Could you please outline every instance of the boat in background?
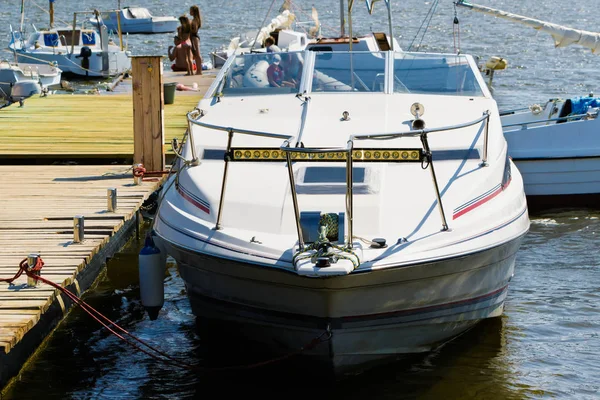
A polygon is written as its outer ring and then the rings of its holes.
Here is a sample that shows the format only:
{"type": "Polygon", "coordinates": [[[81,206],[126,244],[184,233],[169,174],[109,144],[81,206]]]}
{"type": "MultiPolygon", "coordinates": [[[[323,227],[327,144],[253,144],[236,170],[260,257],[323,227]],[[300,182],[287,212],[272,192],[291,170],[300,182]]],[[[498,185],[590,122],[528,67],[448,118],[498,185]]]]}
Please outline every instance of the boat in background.
{"type": "Polygon", "coordinates": [[[41,64],[45,65],[54,64],[58,66],[64,75],[91,78],[104,78],[111,77],[128,72],[131,67],[130,52],[126,50],[120,32],[118,36],[120,41],[119,45],[114,43],[100,17],[100,12],[96,10],[89,12],[74,12],[74,26],[54,27],[53,6],[51,1],[50,16],[50,28],[41,30],[34,27],[34,31],[25,39],[22,24],[18,31],[10,27],[11,40],[8,47],[13,53],[18,63],[41,64]],[[77,26],[77,16],[83,14],[93,14],[101,28],[97,31],[93,28],[86,28],[84,24],[77,26]]]}
{"type": "MultiPolygon", "coordinates": [[[[117,9],[109,12],[104,12],[101,14],[103,22],[109,31],[118,32],[120,27],[121,32],[134,34],[138,33],[142,34],[167,33],[176,32],[179,22],[177,18],[173,16],[160,16],[162,17],[153,16],[147,8],[136,6],[121,7],[121,3],[119,0],[117,9]]],[[[90,18],[89,22],[98,29],[98,21],[94,18],[90,18]]]]}
{"type": "MultiPolygon", "coordinates": [[[[529,205],[531,209],[543,209],[551,207],[572,207],[581,206],[598,208],[600,198],[600,122],[598,115],[600,108],[600,99],[590,94],[568,98],[557,98],[511,110],[505,110],[500,113],[504,132],[509,148],[509,154],[522,174],[529,205]]],[[[578,45],[589,48],[595,54],[600,48],[600,33],[575,29],[459,0],[456,4],[472,10],[529,26],[537,30],[551,35],[556,47],[578,45]]]]}
{"type": "MultiPolygon", "coordinates": [[[[319,372],[319,364],[338,375],[360,371],[403,355],[431,351],[476,325],[482,319],[501,316],[515,265],[516,253],[530,225],[521,176],[508,156],[497,107],[472,56],[461,54],[408,53],[393,47],[364,51],[351,31],[352,1],[348,4],[349,36],[323,40],[312,49],[271,54],[251,52],[231,55],[196,109],[188,114],[188,128],[183,146],[173,143],[178,160],[163,188],[152,230],[155,245],[175,259],[194,312],[201,322],[218,321],[239,337],[251,340],[265,354],[298,354],[314,363],[305,372],[319,372]],[[281,78],[257,77],[257,66],[267,63],[281,78]]],[[[344,2],[340,0],[342,33],[345,22],[344,2]]],[[[386,1],[391,26],[391,5],[386,1]]]]}
{"type": "Polygon", "coordinates": [[[11,63],[3,60],[0,64],[0,97],[10,103],[19,102],[22,104],[25,99],[34,95],[44,93],[54,89],[60,89],[62,71],[54,65],[22,64],[11,63]]]}

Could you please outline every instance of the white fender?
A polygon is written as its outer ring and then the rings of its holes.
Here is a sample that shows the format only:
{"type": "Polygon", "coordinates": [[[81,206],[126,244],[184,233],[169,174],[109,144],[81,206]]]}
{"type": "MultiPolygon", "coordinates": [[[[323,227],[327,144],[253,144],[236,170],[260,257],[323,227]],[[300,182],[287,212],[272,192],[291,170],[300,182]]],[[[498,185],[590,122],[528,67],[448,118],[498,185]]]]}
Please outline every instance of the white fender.
{"type": "Polygon", "coordinates": [[[243,87],[268,87],[269,85],[267,75],[267,70],[270,64],[265,60],[261,60],[251,65],[244,75],[243,80],[243,87]]]}
{"type": "Polygon", "coordinates": [[[139,273],[140,295],[142,304],[146,310],[151,320],[155,320],[158,316],[160,310],[164,304],[164,281],[166,270],[165,258],[160,251],[154,244],[152,238],[149,234],[146,238],[145,244],[139,255],[139,273]]]}

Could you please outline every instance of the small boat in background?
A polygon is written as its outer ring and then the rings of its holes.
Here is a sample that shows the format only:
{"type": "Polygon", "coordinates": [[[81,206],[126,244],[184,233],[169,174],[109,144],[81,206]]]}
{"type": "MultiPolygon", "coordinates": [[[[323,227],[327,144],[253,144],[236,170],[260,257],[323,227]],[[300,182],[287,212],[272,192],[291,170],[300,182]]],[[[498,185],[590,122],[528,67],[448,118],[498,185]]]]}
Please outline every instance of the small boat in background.
{"type": "MultiPolygon", "coordinates": [[[[528,202],[530,209],[540,209],[552,207],[575,206],[597,207],[600,196],[600,121],[598,117],[600,110],[600,99],[591,94],[586,96],[567,98],[558,98],[512,110],[500,111],[501,119],[509,153],[523,177],[528,202]]],[[[554,41],[555,47],[578,45],[589,48],[594,54],[600,50],[600,33],[575,29],[459,0],[456,4],[478,12],[520,23],[551,35],[554,41]]]]}
{"type": "Polygon", "coordinates": [[[51,65],[21,64],[11,63],[3,60],[0,64],[0,97],[9,103],[20,102],[22,103],[26,98],[60,87],[62,71],[58,67],[51,65]]]}
{"type": "MultiPolygon", "coordinates": [[[[117,32],[120,26],[122,33],[144,33],[148,34],[155,33],[168,33],[175,32],[179,23],[178,19],[173,16],[167,16],[159,17],[153,16],[147,8],[139,7],[127,7],[121,8],[119,3],[118,9],[112,12],[108,12],[102,13],[102,19],[104,23],[109,31],[117,32]]],[[[90,18],[90,23],[97,27],[99,22],[94,18],[90,18]]]]}
{"type": "MultiPolygon", "coordinates": [[[[101,18],[95,15],[102,28],[97,31],[92,28],[73,26],[53,27],[52,19],[49,29],[37,30],[34,25],[34,30],[26,40],[22,31],[14,31],[11,25],[11,41],[8,47],[14,54],[17,62],[42,65],[55,64],[61,69],[64,74],[82,77],[96,77],[105,78],[115,76],[128,71],[131,67],[130,53],[123,47],[122,36],[119,34],[120,45],[115,44],[109,37],[106,26],[101,23],[101,18]]],[[[74,15],[75,24],[77,20],[77,14],[85,14],[77,11],[74,15]]]]}

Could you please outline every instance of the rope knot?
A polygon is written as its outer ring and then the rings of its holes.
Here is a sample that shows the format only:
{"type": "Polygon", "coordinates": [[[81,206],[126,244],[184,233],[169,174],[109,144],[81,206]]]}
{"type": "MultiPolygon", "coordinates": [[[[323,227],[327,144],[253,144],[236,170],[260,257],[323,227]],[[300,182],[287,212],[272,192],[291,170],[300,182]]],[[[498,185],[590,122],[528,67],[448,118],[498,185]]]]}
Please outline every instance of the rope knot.
{"type": "Polygon", "coordinates": [[[146,172],[146,167],[145,169],[141,163],[140,166],[136,167],[133,169],[133,173],[134,177],[143,177],[146,172]]]}

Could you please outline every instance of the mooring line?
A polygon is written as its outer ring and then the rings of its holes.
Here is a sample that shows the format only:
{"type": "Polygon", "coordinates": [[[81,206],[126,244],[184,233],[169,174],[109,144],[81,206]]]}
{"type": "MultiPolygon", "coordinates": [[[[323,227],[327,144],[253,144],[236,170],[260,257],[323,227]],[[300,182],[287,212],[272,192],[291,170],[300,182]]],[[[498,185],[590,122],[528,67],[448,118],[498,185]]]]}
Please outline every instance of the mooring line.
{"type": "Polygon", "coordinates": [[[290,358],[298,355],[317,346],[321,343],[329,341],[333,335],[329,327],[319,335],[314,338],[304,346],[293,352],[271,359],[250,364],[220,367],[208,367],[193,365],[173,357],[132,334],[98,311],[68,289],[41,276],[41,270],[45,263],[38,255],[36,263],[33,267],[29,267],[27,258],[23,259],[19,265],[19,269],[15,275],[11,278],[0,278],[0,282],[6,282],[10,285],[23,274],[25,274],[36,281],[40,281],[55,288],[60,291],[77,304],[81,306],[83,310],[115,336],[134,348],[153,358],[166,364],[190,370],[198,370],[206,372],[213,372],[239,370],[256,368],[283,361],[290,358]],[[125,335],[129,337],[148,349],[142,347],[130,340],[125,335]],[[154,350],[155,354],[146,349],[154,350]]]}

